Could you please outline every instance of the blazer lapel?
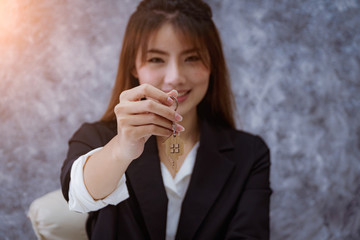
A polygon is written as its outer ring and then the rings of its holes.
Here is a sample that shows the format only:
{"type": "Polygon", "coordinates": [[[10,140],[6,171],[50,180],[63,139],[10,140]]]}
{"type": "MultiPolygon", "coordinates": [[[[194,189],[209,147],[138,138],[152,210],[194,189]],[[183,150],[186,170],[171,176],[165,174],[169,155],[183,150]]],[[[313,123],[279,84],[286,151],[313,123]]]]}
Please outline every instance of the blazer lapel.
{"type": "Polygon", "coordinates": [[[226,130],[216,130],[204,121],[201,132],[200,145],[197,155],[195,164],[188,189],[182,205],[182,209],[177,232],[179,239],[193,239],[195,234],[201,223],[205,218],[208,212],[218,196],[231,173],[235,164],[224,156],[221,152],[233,149],[232,142],[228,133],[226,130]]]}
{"type": "Polygon", "coordinates": [[[133,161],[127,170],[127,178],[135,194],[141,209],[147,229],[151,239],[165,239],[166,231],[166,227],[167,209],[168,201],[162,178],[160,164],[160,160],[158,156],[158,152],[155,137],[151,137],[147,142],[143,153],[139,158],[133,161]]]}

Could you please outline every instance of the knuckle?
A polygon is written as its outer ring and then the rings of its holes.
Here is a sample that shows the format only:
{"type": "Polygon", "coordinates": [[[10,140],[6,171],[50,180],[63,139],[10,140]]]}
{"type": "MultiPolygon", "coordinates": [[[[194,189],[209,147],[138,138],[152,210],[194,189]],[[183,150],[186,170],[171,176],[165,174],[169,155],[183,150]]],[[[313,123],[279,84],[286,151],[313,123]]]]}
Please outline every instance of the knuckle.
{"type": "Polygon", "coordinates": [[[146,109],[152,109],[154,105],[153,101],[151,100],[147,100],[149,101],[146,101],[145,105],[146,109]]]}
{"type": "Polygon", "coordinates": [[[124,98],[126,95],[128,90],[125,90],[121,92],[119,98],[120,102],[123,98],[124,100],[124,98]]]}
{"type": "Polygon", "coordinates": [[[155,123],[157,119],[155,114],[151,113],[149,113],[148,117],[150,122],[154,123],[154,121],[155,123]]]}
{"type": "Polygon", "coordinates": [[[123,106],[119,104],[117,104],[114,109],[114,111],[115,115],[119,115],[123,110],[123,106]]]}
{"type": "Polygon", "coordinates": [[[146,91],[147,89],[148,91],[149,85],[148,83],[144,83],[141,85],[143,89],[144,90],[146,91]]]}
{"type": "Polygon", "coordinates": [[[142,84],[144,94],[147,95],[149,95],[151,89],[151,85],[147,83],[143,83],[145,84],[142,84]]]}
{"type": "Polygon", "coordinates": [[[118,103],[114,108],[114,112],[117,113],[118,112],[120,107],[118,103]]]}

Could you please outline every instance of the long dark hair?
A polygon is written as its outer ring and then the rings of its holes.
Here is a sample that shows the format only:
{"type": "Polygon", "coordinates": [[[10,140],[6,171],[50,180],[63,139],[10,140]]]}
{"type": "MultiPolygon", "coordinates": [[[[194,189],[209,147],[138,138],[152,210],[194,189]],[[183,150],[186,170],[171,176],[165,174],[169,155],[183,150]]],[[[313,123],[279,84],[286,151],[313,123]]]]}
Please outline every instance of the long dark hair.
{"type": "Polygon", "coordinates": [[[174,28],[178,30],[199,49],[199,54],[204,63],[211,71],[208,91],[203,99],[198,106],[198,115],[200,119],[205,119],[219,125],[235,128],[234,113],[234,101],[232,92],[230,86],[229,76],[226,65],[221,42],[217,29],[212,19],[212,12],[209,5],[200,0],[143,0],[138,6],[136,11],[130,17],[123,40],[123,44],[119,62],[116,80],[108,107],[101,120],[104,121],[112,121],[116,119],[114,112],[114,108],[119,102],[119,97],[121,92],[139,85],[138,80],[131,74],[135,67],[135,61],[138,49],[141,49],[144,54],[147,50],[147,46],[150,36],[159,29],[165,23],[170,23],[174,28]]]}

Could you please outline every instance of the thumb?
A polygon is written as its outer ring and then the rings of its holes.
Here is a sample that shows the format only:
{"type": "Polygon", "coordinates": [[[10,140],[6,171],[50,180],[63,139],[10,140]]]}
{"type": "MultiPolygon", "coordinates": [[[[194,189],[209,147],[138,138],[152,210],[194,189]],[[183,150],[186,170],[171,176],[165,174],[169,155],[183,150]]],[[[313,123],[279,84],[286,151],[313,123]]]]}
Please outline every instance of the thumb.
{"type": "Polygon", "coordinates": [[[172,90],[166,94],[170,95],[168,96],[172,96],[176,98],[177,98],[178,94],[177,90],[173,89],[175,90],[172,90]]]}

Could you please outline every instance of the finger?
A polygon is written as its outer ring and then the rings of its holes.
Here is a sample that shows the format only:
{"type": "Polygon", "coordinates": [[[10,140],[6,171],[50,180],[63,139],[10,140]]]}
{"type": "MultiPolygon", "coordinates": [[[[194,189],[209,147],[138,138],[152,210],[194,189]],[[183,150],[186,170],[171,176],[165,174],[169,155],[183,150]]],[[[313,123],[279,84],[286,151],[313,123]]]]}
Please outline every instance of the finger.
{"type": "Polygon", "coordinates": [[[168,95],[159,89],[149,84],[143,84],[141,85],[136,87],[122,92],[120,95],[120,102],[123,101],[138,101],[145,98],[150,98],[160,102],[161,103],[169,106],[172,105],[173,101],[168,95]]]}
{"type": "MultiPolygon", "coordinates": [[[[173,134],[173,130],[168,130],[170,129],[159,127],[161,126],[153,125],[146,125],[142,126],[138,126],[141,127],[139,128],[144,127],[145,131],[148,131],[149,136],[150,135],[163,136],[167,136],[167,137],[172,134],[173,134]],[[153,129],[154,131],[151,130],[153,129]]],[[[184,130],[186,129],[182,126],[178,124],[175,124],[175,132],[178,133],[186,131],[184,130]]]]}
{"type": "Polygon", "coordinates": [[[172,90],[166,94],[170,95],[168,96],[172,96],[176,98],[177,98],[178,94],[177,90],[173,89],[175,90],[172,90]]]}
{"type": "Polygon", "coordinates": [[[152,100],[143,100],[145,101],[129,102],[122,104],[120,104],[115,107],[115,112],[117,115],[136,114],[150,113],[158,115],[161,117],[165,118],[173,122],[177,122],[182,120],[182,116],[169,107],[159,103],[152,100]]]}
{"type": "Polygon", "coordinates": [[[125,126],[139,126],[152,124],[155,125],[172,130],[173,126],[173,122],[169,120],[152,113],[144,113],[146,114],[128,115],[125,117],[119,117],[117,121],[120,127],[125,126]]]}
{"type": "Polygon", "coordinates": [[[126,121],[133,126],[139,126],[153,124],[161,127],[166,128],[172,131],[174,130],[177,132],[181,132],[185,131],[185,128],[181,125],[177,123],[172,122],[168,120],[158,116],[154,114],[143,114],[139,115],[133,116],[129,118],[128,117],[126,121]]]}
{"type": "Polygon", "coordinates": [[[131,136],[132,138],[137,139],[146,138],[152,135],[165,137],[166,136],[170,136],[173,132],[173,131],[166,128],[161,127],[156,125],[150,124],[149,125],[145,125],[134,127],[127,129],[125,134],[129,137],[128,138],[131,136]]]}

